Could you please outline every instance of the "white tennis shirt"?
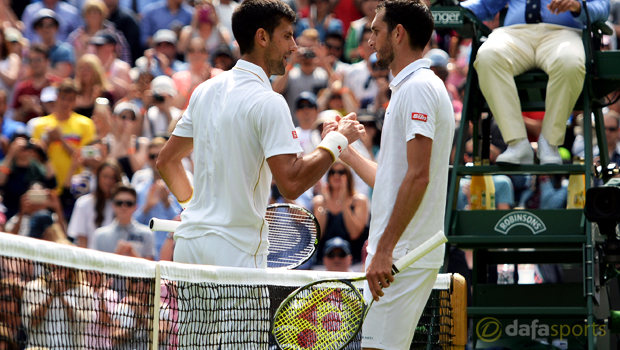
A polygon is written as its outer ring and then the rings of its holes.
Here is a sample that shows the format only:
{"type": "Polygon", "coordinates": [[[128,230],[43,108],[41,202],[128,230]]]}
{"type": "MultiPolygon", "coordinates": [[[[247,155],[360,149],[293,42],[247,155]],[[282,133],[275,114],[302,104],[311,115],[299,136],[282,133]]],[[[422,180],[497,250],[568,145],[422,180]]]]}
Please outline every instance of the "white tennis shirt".
{"type": "Polygon", "coordinates": [[[302,151],[291,117],[289,108],[284,98],[273,91],[269,79],[262,68],[247,61],[239,60],[234,68],[200,84],[192,94],[188,107],[172,134],[176,136],[193,138],[195,166],[194,171],[194,195],[188,207],[181,215],[182,223],[175,233],[175,237],[192,238],[203,236],[210,232],[220,235],[237,248],[252,255],[266,254],[268,250],[267,234],[268,228],[264,219],[270,191],[272,176],[266,159],[279,154],[296,154],[302,151]]]}
{"type": "MultiPolygon", "coordinates": [[[[371,222],[369,234],[368,253],[374,255],[379,241],[390,219],[400,187],[408,169],[407,154],[407,142],[420,135],[433,139],[430,164],[430,181],[420,206],[395,247],[392,258],[398,259],[439,231],[444,229],[444,217],[447,189],[449,159],[455,127],[455,119],[452,105],[444,83],[429,69],[430,59],[420,59],[410,64],[393,79],[390,85],[392,96],[386,112],[381,141],[381,156],[378,165],[372,201],[371,222]]],[[[444,254],[444,246],[442,245],[411,266],[419,268],[438,268],[442,265],[444,254]]]]}

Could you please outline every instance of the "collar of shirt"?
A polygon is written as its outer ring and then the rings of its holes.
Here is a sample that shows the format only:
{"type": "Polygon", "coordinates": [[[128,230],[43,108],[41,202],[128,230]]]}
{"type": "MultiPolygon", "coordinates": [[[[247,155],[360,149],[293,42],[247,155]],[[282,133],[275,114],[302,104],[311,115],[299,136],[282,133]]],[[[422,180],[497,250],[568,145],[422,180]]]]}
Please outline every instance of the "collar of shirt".
{"type": "Polygon", "coordinates": [[[256,78],[266,87],[272,90],[271,84],[264,70],[259,66],[255,64],[245,60],[239,59],[233,69],[236,69],[245,72],[249,75],[253,76],[256,80],[256,78]]]}
{"type": "Polygon", "coordinates": [[[392,90],[399,85],[411,75],[421,68],[430,68],[431,61],[428,59],[418,59],[407,66],[396,76],[394,78],[389,85],[392,90]]]}

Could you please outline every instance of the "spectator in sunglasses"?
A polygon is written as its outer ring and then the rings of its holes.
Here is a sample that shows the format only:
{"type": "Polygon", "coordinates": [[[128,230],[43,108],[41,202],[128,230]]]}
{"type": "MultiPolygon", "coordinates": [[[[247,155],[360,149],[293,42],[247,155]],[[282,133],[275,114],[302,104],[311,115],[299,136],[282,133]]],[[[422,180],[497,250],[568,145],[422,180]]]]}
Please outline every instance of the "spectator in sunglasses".
{"type": "Polygon", "coordinates": [[[351,248],[347,241],[339,237],[335,237],[326,242],[323,257],[323,263],[327,271],[348,272],[353,272],[351,268],[352,262],[351,248]]]}
{"type": "Polygon", "coordinates": [[[352,174],[350,168],[344,163],[337,161],[331,167],[327,173],[327,183],[323,185],[322,195],[317,195],[313,200],[313,212],[319,223],[322,235],[317,252],[317,263],[322,263],[327,241],[335,237],[339,237],[347,241],[351,246],[360,248],[353,251],[353,257],[358,261],[361,257],[361,247],[365,239],[364,235],[369,216],[368,207],[368,199],[365,195],[355,192],[352,174]]]}
{"type": "Polygon", "coordinates": [[[136,205],[137,195],[135,189],[118,182],[112,191],[112,207],[115,217],[114,221],[110,224],[97,229],[94,236],[95,242],[95,249],[106,252],[114,253],[127,256],[145,258],[151,260],[155,257],[153,234],[148,227],[137,222],[133,217],[134,212],[136,212],[136,205]]]}

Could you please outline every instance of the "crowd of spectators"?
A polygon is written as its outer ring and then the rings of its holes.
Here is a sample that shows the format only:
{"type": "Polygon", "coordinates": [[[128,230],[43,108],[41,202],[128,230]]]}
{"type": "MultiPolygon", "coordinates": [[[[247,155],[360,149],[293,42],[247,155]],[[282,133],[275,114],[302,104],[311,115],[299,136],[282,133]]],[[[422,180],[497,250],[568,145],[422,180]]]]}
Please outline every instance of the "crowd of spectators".
{"type": "MultiPolygon", "coordinates": [[[[175,219],[182,209],[154,168],[160,151],[183,112],[195,87],[233,67],[239,55],[231,25],[232,12],[238,4],[231,0],[30,0],[0,3],[0,12],[8,13],[0,25],[0,187],[2,191],[0,229],[6,232],[120,254],[151,259],[171,260],[174,242],[166,231],[151,233],[145,226],[150,218],[175,219]]],[[[295,31],[298,48],[282,76],[272,77],[272,88],[286,98],[304,153],[311,153],[318,145],[323,122],[355,111],[368,134],[352,146],[370,159],[379,160],[383,115],[390,99],[391,71],[378,65],[368,41],[378,0],[285,0],[298,14],[295,31]]],[[[344,164],[337,161],[320,182],[294,202],[315,212],[323,234],[317,258],[305,267],[360,269],[368,230],[372,189],[344,164]],[[346,259],[345,263],[333,264],[331,259],[346,259]]],[[[470,129],[471,125],[459,125],[472,42],[449,30],[436,31],[425,52],[433,70],[445,83],[454,107],[456,125],[470,129]]],[[[497,208],[561,208],[566,207],[567,177],[522,175],[495,177],[497,208]]],[[[605,142],[612,162],[620,163],[620,104],[613,104],[605,110],[605,142]]],[[[584,154],[582,117],[577,110],[569,119],[562,153],[565,163],[584,154]]],[[[541,130],[541,114],[523,114],[529,138],[534,145],[541,130]]],[[[507,148],[496,124],[492,125],[491,163],[507,148]]],[[[469,208],[469,181],[460,182],[459,208],[469,208]]],[[[620,30],[619,0],[613,0],[610,22],[620,30]]],[[[603,49],[616,49],[615,36],[603,38],[603,49]]],[[[188,175],[192,180],[193,158],[183,160],[188,175]]],[[[271,202],[286,201],[273,185],[271,202]]],[[[468,142],[464,162],[472,162],[472,142],[468,142]]],[[[487,23],[496,28],[498,19],[487,23]]]]}

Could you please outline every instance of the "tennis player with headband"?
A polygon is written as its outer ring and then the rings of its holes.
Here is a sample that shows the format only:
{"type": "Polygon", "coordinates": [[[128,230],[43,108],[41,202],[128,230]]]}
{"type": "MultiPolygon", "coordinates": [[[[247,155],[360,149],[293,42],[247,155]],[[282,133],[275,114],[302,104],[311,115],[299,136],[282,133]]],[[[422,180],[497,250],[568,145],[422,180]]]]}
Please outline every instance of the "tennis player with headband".
{"type": "MultiPolygon", "coordinates": [[[[430,69],[430,61],[423,58],[423,51],[430,39],[434,26],[432,14],[422,0],[387,0],[379,4],[371,29],[370,46],[377,51],[377,65],[391,69],[394,78],[390,85],[392,96],[386,112],[381,143],[382,158],[378,164],[364,158],[351,147],[341,155],[341,160],[349,164],[373,189],[373,194],[368,252],[366,263],[367,284],[364,293],[366,299],[374,298],[376,302],[371,307],[362,329],[362,347],[366,349],[409,349],[420,316],[433,287],[444,256],[444,245],[437,248],[393,278],[391,272],[392,263],[439,231],[444,229],[444,215],[446,200],[449,158],[455,126],[453,109],[444,84],[430,69]]],[[[333,123],[324,125],[324,133],[335,130],[339,125],[333,123]]]]}

